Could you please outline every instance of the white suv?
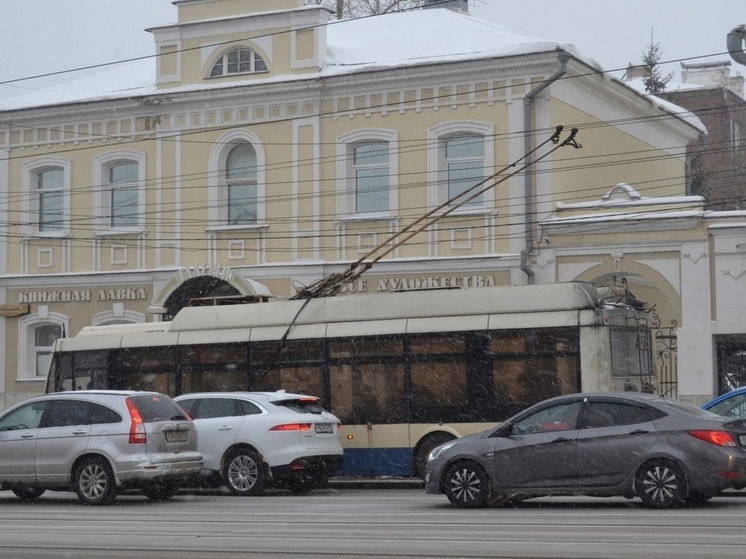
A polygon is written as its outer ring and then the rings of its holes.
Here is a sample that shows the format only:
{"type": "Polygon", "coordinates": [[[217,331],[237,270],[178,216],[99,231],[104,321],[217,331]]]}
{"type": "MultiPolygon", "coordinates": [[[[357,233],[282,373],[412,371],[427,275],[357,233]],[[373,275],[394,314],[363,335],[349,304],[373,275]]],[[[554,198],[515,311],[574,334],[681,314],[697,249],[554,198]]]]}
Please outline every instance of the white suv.
{"type": "Polygon", "coordinates": [[[192,483],[199,478],[203,462],[201,454],[197,450],[197,433],[193,423],[169,396],[153,392],[91,390],[49,394],[24,401],[0,415],[0,489],[10,489],[22,500],[35,500],[47,490],[74,490],[83,503],[94,505],[110,503],[121,489],[139,489],[151,500],[165,500],[174,495],[182,484],[192,483]]]}
{"type": "Polygon", "coordinates": [[[280,392],[224,392],[189,394],[174,398],[192,417],[199,433],[199,450],[205,458],[205,478],[216,478],[237,496],[260,495],[268,484],[283,483],[297,491],[305,491],[323,486],[332,472],[341,467],[343,455],[340,437],[341,424],[338,418],[320,406],[317,398],[310,396],[280,392]]]}

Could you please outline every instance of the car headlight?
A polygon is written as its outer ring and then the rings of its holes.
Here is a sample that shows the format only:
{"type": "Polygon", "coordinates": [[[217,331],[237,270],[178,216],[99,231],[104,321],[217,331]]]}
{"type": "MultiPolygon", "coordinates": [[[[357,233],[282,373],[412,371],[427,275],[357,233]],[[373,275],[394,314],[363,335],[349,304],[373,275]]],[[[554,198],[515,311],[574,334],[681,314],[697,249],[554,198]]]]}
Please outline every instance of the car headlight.
{"type": "Polygon", "coordinates": [[[428,462],[437,458],[444,452],[451,448],[455,444],[455,440],[454,442],[446,443],[438,446],[431,450],[428,456],[428,462]]]}

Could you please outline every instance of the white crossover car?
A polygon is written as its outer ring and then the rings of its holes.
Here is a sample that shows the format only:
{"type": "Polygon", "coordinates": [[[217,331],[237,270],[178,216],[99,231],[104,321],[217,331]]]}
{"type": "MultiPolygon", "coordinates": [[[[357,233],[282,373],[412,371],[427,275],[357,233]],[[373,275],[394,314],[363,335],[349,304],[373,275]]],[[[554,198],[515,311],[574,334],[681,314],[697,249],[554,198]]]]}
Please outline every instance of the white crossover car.
{"type": "Polygon", "coordinates": [[[204,479],[217,479],[235,495],[244,496],[261,494],[268,485],[284,484],[297,491],[304,491],[324,486],[332,472],[341,467],[343,456],[340,435],[341,424],[338,418],[323,408],[317,397],[281,392],[220,392],[185,394],[174,399],[191,415],[199,435],[199,450],[204,456],[204,479]]]}

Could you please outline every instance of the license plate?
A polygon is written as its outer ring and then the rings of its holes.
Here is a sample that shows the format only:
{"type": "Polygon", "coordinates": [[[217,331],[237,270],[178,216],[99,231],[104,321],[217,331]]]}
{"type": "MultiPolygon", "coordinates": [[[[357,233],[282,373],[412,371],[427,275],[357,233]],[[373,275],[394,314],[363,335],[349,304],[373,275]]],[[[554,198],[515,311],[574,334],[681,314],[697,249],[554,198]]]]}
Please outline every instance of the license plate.
{"type": "Polygon", "coordinates": [[[332,424],[328,424],[318,423],[316,424],[315,425],[315,429],[316,433],[332,433],[334,432],[334,428],[332,424]]]}
{"type": "Polygon", "coordinates": [[[165,435],[166,442],[172,443],[187,442],[188,440],[188,431],[184,430],[185,431],[164,431],[165,435]]]}
{"type": "Polygon", "coordinates": [[[746,447],[746,435],[739,435],[739,440],[742,447],[746,447]]]}

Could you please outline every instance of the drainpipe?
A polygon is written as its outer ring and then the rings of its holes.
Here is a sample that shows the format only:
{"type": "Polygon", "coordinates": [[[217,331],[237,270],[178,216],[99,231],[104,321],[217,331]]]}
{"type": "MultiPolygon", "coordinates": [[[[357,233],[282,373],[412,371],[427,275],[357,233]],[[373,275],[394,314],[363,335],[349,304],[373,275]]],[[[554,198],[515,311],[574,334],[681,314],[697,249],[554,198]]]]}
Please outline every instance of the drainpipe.
{"type": "MultiPolygon", "coordinates": [[[[528,93],[524,98],[524,152],[528,154],[533,149],[534,111],[534,101],[537,95],[565,74],[567,69],[567,63],[572,56],[563,50],[559,52],[560,69],[551,76],[528,93]]],[[[533,234],[533,223],[534,169],[528,166],[525,176],[524,198],[525,216],[525,247],[520,254],[520,268],[527,275],[529,284],[534,284],[534,273],[528,262],[528,256],[534,247],[533,234]]],[[[531,157],[524,162],[529,166],[532,162],[531,157]]]]}

